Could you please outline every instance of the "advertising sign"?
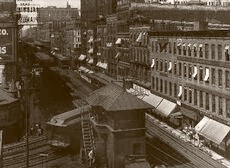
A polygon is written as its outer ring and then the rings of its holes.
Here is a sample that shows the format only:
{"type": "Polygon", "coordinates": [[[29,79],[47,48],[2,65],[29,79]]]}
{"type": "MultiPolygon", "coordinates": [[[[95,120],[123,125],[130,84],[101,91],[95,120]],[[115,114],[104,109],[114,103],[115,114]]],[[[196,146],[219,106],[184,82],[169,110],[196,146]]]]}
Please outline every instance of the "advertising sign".
{"type": "Polygon", "coordinates": [[[7,57],[11,57],[12,55],[12,48],[13,50],[12,43],[12,28],[1,28],[0,26],[0,58],[2,59],[7,57]]]}

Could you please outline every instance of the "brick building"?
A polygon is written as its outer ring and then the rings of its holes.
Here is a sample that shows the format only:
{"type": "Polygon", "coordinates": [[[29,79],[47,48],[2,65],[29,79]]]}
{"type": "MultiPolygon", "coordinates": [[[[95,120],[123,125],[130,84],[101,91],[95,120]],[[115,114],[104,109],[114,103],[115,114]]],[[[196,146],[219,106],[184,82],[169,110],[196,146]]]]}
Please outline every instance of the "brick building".
{"type": "MultiPolygon", "coordinates": [[[[170,101],[173,107],[176,103],[179,109],[177,114],[184,116],[182,118],[174,120],[173,110],[167,112],[167,115],[163,114],[169,121],[180,126],[190,125],[190,126],[195,127],[197,123],[199,123],[204,116],[216,121],[216,124],[207,128],[206,131],[213,132],[218,131],[217,127],[223,125],[223,129],[229,127],[230,123],[230,108],[229,103],[230,99],[229,95],[230,79],[229,71],[230,71],[229,63],[230,59],[229,54],[229,31],[193,31],[191,32],[164,32],[160,33],[152,32],[150,34],[149,48],[152,61],[153,62],[151,72],[151,92],[156,95],[164,98],[170,101]]],[[[211,141],[218,150],[229,151],[227,132],[218,130],[219,134],[218,135],[221,140],[217,143],[215,140],[217,132],[211,135],[210,134],[200,133],[206,138],[211,141]]]]}

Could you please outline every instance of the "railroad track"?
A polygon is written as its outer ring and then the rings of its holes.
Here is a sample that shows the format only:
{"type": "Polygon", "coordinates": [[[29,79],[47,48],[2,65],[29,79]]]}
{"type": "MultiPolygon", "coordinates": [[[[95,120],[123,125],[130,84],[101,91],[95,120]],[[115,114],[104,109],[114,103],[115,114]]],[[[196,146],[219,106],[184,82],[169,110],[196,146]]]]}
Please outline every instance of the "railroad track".
{"type": "MultiPolygon", "coordinates": [[[[47,140],[46,136],[42,136],[40,137],[36,137],[29,139],[29,167],[35,167],[40,165],[44,163],[46,163],[65,157],[66,155],[65,153],[57,151],[48,145],[46,140],[47,140]]],[[[25,142],[21,142],[9,145],[3,147],[3,167],[6,168],[25,168],[26,166],[26,157],[27,159],[26,152],[26,146],[25,142]]]]}

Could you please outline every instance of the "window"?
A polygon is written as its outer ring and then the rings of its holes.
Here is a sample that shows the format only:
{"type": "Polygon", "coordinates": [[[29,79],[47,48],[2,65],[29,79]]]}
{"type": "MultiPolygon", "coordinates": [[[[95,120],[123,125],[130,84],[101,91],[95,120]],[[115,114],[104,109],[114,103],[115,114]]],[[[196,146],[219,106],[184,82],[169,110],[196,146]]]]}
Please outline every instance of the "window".
{"type": "Polygon", "coordinates": [[[217,51],[218,49],[218,60],[222,60],[222,45],[218,44],[217,51]]]}
{"type": "Polygon", "coordinates": [[[187,64],[185,62],[183,65],[183,70],[184,72],[183,71],[184,75],[185,79],[187,76],[187,64]]]}
{"type": "Polygon", "coordinates": [[[198,90],[194,89],[194,105],[197,105],[197,91],[198,90]]]}
{"type": "Polygon", "coordinates": [[[167,72],[168,68],[168,64],[166,59],[165,62],[164,71],[167,72]]]}
{"type": "Polygon", "coordinates": [[[226,61],[230,61],[229,47],[229,45],[227,49],[225,49],[225,59],[226,61]]]}
{"type": "Polygon", "coordinates": [[[155,44],[155,50],[156,54],[158,51],[158,47],[159,43],[157,41],[155,44]]]}
{"type": "Polygon", "coordinates": [[[160,92],[163,92],[163,81],[164,80],[160,79],[160,92]]]}
{"type": "Polygon", "coordinates": [[[222,76],[222,70],[219,69],[218,72],[218,86],[222,87],[223,82],[222,79],[223,81],[222,76]]]}
{"type": "Polygon", "coordinates": [[[202,58],[203,56],[203,45],[201,43],[199,46],[199,57],[202,58]]]}
{"type": "Polygon", "coordinates": [[[189,44],[188,47],[188,56],[191,56],[191,44],[189,44]]]}
{"type": "Polygon", "coordinates": [[[197,55],[197,47],[195,43],[193,47],[194,57],[198,56],[197,55]]]}
{"type": "Polygon", "coordinates": [[[174,71],[173,69],[174,73],[173,71],[174,75],[177,75],[177,64],[178,63],[174,62],[174,68],[173,66],[174,71]]]}
{"type": "Polygon", "coordinates": [[[154,41],[152,41],[152,52],[154,52],[154,41]]]}
{"type": "Polygon", "coordinates": [[[211,47],[211,58],[214,59],[215,59],[215,44],[212,44],[211,47]]]}
{"type": "Polygon", "coordinates": [[[209,55],[209,45],[207,44],[205,44],[205,58],[208,59],[209,55]]]}
{"type": "Polygon", "coordinates": [[[176,54],[176,42],[174,42],[173,45],[173,53],[176,54]]]}
{"type": "Polygon", "coordinates": [[[214,114],[216,110],[216,106],[215,95],[212,95],[212,111],[214,114]]]}
{"type": "Polygon", "coordinates": [[[152,88],[154,91],[155,83],[155,79],[156,78],[152,77],[152,88]]]}
{"type": "Polygon", "coordinates": [[[182,48],[180,43],[177,47],[178,51],[178,54],[181,55],[182,53],[182,49],[180,48],[182,48]]]}
{"type": "Polygon", "coordinates": [[[192,77],[192,65],[190,63],[188,66],[188,78],[191,79],[192,77]]]}
{"type": "Polygon", "coordinates": [[[227,118],[230,118],[230,99],[226,99],[226,114],[227,118]]]}
{"type": "Polygon", "coordinates": [[[187,87],[184,87],[184,101],[187,101],[187,87]]]}
{"type": "Polygon", "coordinates": [[[172,84],[173,83],[169,82],[169,95],[172,96],[172,84]]]}
{"type": "Polygon", "coordinates": [[[156,76],[156,91],[158,91],[159,87],[158,89],[159,85],[158,78],[156,76]]]}
{"type": "Polygon", "coordinates": [[[177,97],[177,85],[178,84],[174,83],[174,97],[177,97]]]}
{"type": "Polygon", "coordinates": [[[183,47],[183,55],[186,56],[186,45],[184,43],[182,47],[183,47]]]}
{"type": "Polygon", "coordinates": [[[158,59],[156,57],[156,71],[160,70],[159,69],[159,65],[158,67],[159,62],[158,64],[158,59]]]}
{"type": "Polygon", "coordinates": [[[225,78],[226,86],[224,87],[229,88],[230,88],[230,71],[226,70],[225,73],[225,78]]]}
{"type": "Polygon", "coordinates": [[[210,94],[206,93],[206,98],[205,96],[206,100],[206,105],[205,109],[208,110],[209,110],[209,95],[210,94]]]}
{"type": "Polygon", "coordinates": [[[178,69],[179,73],[179,77],[181,77],[182,73],[182,63],[179,62],[179,71],[178,69]]]}
{"type": "Polygon", "coordinates": [[[216,74],[215,76],[216,71],[215,68],[211,68],[211,76],[212,80],[211,78],[211,84],[214,85],[215,85],[216,81],[215,83],[216,80],[216,76],[215,78],[216,74]]]}
{"type": "Polygon", "coordinates": [[[189,88],[189,94],[188,99],[189,103],[192,103],[192,90],[193,89],[189,88]]]}
{"type": "Polygon", "coordinates": [[[166,95],[167,93],[167,80],[165,80],[164,83],[164,89],[166,95]]]}
{"type": "Polygon", "coordinates": [[[171,42],[168,43],[169,47],[169,53],[172,53],[172,49],[171,42]]]}
{"type": "Polygon", "coordinates": [[[219,115],[223,115],[223,98],[221,97],[219,97],[219,115]]]}
{"type": "Polygon", "coordinates": [[[199,69],[199,80],[202,81],[203,81],[203,67],[200,66],[199,69]]]}
{"type": "Polygon", "coordinates": [[[163,63],[161,59],[160,61],[160,71],[164,70],[163,69],[163,63]]]}
{"type": "Polygon", "coordinates": [[[199,94],[200,100],[200,106],[202,109],[203,105],[203,93],[204,92],[200,91],[200,96],[199,94]]]}

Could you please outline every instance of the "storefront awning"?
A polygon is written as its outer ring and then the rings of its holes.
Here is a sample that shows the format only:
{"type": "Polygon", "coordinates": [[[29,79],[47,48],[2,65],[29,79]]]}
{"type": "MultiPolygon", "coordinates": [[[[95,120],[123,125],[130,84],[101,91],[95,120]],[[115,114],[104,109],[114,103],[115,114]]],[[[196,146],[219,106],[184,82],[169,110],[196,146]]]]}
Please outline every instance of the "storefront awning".
{"type": "Polygon", "coordinates": [[[158,112],[162,115],[166,117],[168,117],[173,111],[176,107],[176,104],[165,99],[163,99],[159,105],[158,105],[156,109],[157,111],[158,112]]]}
{"type": "Polygon", "coordinates": [[[142,100],[148,103],[156,108],[160,103],[163,99],[163,98],[158,96],[151,93],[149,93],[149,95],[144,96],[142,100]]]}
{"type": "Polygon", "coordinates": [[[78,71],[86,73],[94,73],[94,72],[88,69],[83,66],[80,66],[78,70],[78,71]]]}
{"type": "Polygon", "coordinates": [[[93,54],[93,48],[90,48],[88,51],[89,54],[93,54]]]}
{"type": "Polygon", "coordinates": [[[81,54],[78,59],[78,60],[83,61],[86,57],[86,55],[81,54]]]}
{"type": "Polygon", "coordinates": [[[214,120],[209,118],[205,116],[195,127],[195,131],[199,134],[203,136],[213,142],[217,144],[220,144],[229,132],[230,131],[230,127],[214,120]]]}
{"type": "Polygon", "coordinates": [[[99,61],[96,65],[97,66],[103,69],[107,69],[108,64],[107,63],[103,63],[99,61]]]}
{"type": "Polygon", "coordinates": [[[118,38],[115,44],[121,44],[121,38],[118,38]]]}

